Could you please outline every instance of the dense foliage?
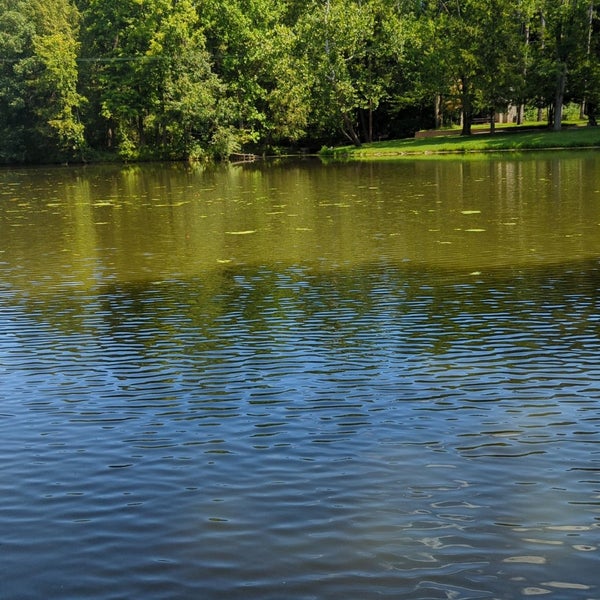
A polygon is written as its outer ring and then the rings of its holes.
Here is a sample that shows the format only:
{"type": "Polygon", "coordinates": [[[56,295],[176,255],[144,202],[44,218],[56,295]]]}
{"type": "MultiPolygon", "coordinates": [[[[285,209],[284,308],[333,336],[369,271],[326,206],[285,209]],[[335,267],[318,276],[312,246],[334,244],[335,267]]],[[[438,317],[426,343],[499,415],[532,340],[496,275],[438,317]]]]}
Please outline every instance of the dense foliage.
{"type": "Polygon", "coordinates": [[[293,147],[313,147],[348,139],[357,145],[366,140],[410,136],[416,129],[459,121],[467,135],[474,117],[492,118],[512,105],[518,120],[526,110],[547,109],[549,124],[560,129],[563,104],[576,101],[584,107],[592,125],[600,98],[600,23],[593,0],[275,0],[0,0],[0,162],[55,160],[88,160],[106,153],[126,159],[222,158],[237,152],[293,147]]]}

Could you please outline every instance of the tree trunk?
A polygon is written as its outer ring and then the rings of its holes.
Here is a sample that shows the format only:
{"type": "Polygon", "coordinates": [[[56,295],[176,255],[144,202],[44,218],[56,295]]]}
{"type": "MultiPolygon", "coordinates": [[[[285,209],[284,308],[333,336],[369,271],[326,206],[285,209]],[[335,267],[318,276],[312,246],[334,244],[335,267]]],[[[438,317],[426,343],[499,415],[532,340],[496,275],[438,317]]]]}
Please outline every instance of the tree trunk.
{"type": "MultiPolygon", "coordinates": [[[[516,106],[516,125],[522,125],[524,118],[525,102],[523,97],[520,97],[518,102],[516,106]]],[[[529,53],[530,39],[530,28],[528,23],[524,22],[522,25],[523,29],[524,42],[526,55],[530,54],[529,53]]],[[[523,80],[526,81],[527,79],[527,62],[524,60],[522,72],[523,80]]]]}
{"type": "MultiPolygon", "coordinates": [[[[544,50],[545,46],[545,40],[546,22],[544,12],[543,14],[543,10],[540,15],[540,25],[541,33],[540,37],[541,41],[541,49],[544,50]]],[[[543,118],[543,111],[541,107],[538,108],[537,122],[541,122],[543,118]]],[[[550,123],[548,121],[548,126],[550,123]]]]}
{"type": "Polygon", "coordinates": [[[539,107],[538,106],[537,117],[537,121],[540,122],[543,120],[543,108],[539,107]]]}
{"type": "MultiPolygon", "coordinates": [[[[586,51],[586,57],[589,62],[591,52],[591,46],[593,26],[594,10],[594,4],[593,0],[590,3],[588,10],[588,33],[586,51]]],[[[584,79],[584,96],[581,103],[580,110],[580,118],[583,119],[587,113],[586,100],[586,93],[588,89],[588,85],[587,76],[584,79]]]]}
{"type": "Polygon", "coordinates": [[[586,112],[588,120],[588,125],[591,126],[597,126],[596,109],[597,108],[595,104],[589,101],[586,105],[586,112]]]}
{"type": "Polygon", "coordinates": [[[524,105],[525,104],[521,103],[517,106],[517,120],[516,124],[521,126],[524,120],[524,105]]]}
{"type": "Polygon", "coordinates": [[[355,146],[360,147],[362,144],[360,139],[356,132],[351,120],[346,112],[342,115],[344,124],[344,128],[343,132],[355,146]]]}
{"type": "Polygon", "coordinates": [[[496,116],[495,109],[491,108],[489,118],[490,130],[490,134],[494,134],[495,132],[495,118],[496,116]]]}
{"type": "Polygon", "coordinates": [[[360,129],[362,133],[362,137],[369,142],[371,141],[368,136],[368,129],[366,111],[365,109],[359,109],[358,114],[360,122],[360,129]]]}
{"type": "Polygon", "coordinates": [[[372,103],[370,100],[368,109],[359,109],[358,113],[360,120],[360,129],[362,133],[362,137],[368,142],[373,142],[373,114],[372,103]]]}
{"type": "Polygon", "coordinates": [[[440,94],[436,94],[434,102],[434,109],[435,129],[440,129],[443,123],[442,110],[442,97],[440,94]]]}
{"type": "Polygon", "coordinates": [[[554,123],[553,127],[554,131],[560,131],[562,124],[562,109],[566,84],[567,72],[567,67],[566,63],[563,63],[557,76],[554,106],[554,123]]]}
{"type": "Polygon", "coordinates": [[[470,88],[468,79],[466,76],[462,76],[461,80],[462,86],[462,91],[461,95],[462,103],[462,128],[461,135],[471,135],[472,113],[472,106],[470,94],[470,88]]]}

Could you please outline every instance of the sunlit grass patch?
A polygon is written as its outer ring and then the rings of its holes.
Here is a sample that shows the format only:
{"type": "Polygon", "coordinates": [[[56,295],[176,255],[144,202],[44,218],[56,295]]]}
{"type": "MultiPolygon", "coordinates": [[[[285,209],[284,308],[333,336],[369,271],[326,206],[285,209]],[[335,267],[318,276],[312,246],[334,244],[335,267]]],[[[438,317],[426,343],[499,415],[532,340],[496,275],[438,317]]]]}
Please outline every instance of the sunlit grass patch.
{"type": "Polygon", "coordinates": [[[572,127],[556,132],[545,129],[517,132],[499,129],[495,134],[480,133],[469,136],[461,136],[454,133],[425,138],[415,138],[368,143],[360,147],[347,146],[331,149],[324,154],[338,158],[357,159],[361,160],[387,158],[397,158],[445,154],[478,153],[570,148],[600,147],[600,127],[572,127]]]}

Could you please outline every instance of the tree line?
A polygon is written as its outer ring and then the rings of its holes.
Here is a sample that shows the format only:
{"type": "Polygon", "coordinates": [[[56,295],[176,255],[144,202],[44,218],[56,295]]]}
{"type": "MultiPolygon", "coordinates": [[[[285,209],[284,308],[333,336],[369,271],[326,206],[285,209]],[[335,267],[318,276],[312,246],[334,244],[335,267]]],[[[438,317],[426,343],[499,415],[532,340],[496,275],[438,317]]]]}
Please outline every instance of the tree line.
{"type": "Polygon", "coordinates": [[[418,129],[459,122],[465,135],[470,134],[474,117],[495,121],[495,115],[513,107],[516,121],[544,109],[549,126],[560,129],[564,104],[577,101],[593,126],[600,97],[600,21],[592,0],[0,0],[0,163],[58,160],[90,160],[108,154],[127,160],[225,158],[239,151],[261,152],[293,147],[316,148],[346,140],[358,145],[376,139],[406,137],[418,129]]]}

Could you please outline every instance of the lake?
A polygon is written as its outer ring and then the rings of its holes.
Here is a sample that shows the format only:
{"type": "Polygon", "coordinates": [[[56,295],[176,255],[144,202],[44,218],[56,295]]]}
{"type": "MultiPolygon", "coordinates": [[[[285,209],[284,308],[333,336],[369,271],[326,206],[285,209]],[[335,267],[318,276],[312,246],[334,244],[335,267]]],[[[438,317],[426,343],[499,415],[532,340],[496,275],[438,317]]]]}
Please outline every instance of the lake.
{"type": "Polygon", "coordinates": [[[600,598],[600,153],[587,151],[469,159],[455,158],[322,165],[315,158],[199,168],[176,164],[1,169],[0,174],[0,561],[0,597],[4,600],[49,598],[78,599],[370,600],[376,598],[417,599],[600,598]]]}

